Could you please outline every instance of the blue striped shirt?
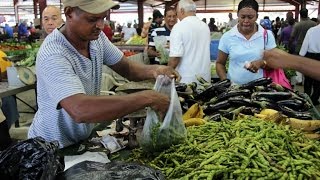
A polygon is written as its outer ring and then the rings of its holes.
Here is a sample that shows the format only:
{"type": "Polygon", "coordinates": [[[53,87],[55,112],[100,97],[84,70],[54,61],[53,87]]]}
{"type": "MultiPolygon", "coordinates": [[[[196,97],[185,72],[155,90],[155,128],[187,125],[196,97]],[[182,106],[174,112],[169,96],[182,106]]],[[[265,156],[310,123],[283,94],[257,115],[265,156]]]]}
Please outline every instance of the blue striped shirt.
{"type": "Polygon", "coordinates": [[[35,115],[34,119],[28,133],[29,138],[40,136],[49,141],[55,140],[59,141],[60,148],[74,144],[89,137],[94,125],[87,123],[76,123],[69,115],[59,104],[63,99],[76,94],[99,95],[100,90],[103,64],[112,65],[120,61],[123,56],[122,52],[112,44],[102,32],[97,40],[91,41],[89,47],[90,55],[90,59],[82,55],[76,50],[59,30],[55,29],[45,40],[41,46],[38,53],[36,62],[38,110],[35,115]]]}
{"type": "Polygon", "coordinates": [[[154,39],[154,37],[159,36],[166,36],[167,38],[168,43],[170,40],[170,38],[171,30],[169,29],[165,26],[164,26],[162,27],[161,27],[154,29],[152,33],[151,32],[151,36],[150,40],[148,44],[150,46],[155,46],[154,39]]]}

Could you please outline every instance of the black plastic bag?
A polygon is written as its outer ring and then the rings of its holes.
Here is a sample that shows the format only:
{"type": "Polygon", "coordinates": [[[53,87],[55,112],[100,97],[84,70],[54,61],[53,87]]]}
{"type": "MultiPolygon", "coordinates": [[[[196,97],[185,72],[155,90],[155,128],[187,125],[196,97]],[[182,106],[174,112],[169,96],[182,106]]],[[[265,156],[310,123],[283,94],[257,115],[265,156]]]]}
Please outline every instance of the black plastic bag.
{"type": "Polygon", "coordinates": [[[164,180],[165,178],[163,174],[159,171],[146,166],[133,163],[121,162],[111,162],[106,164],[104,163],[88,161],[84,161],[75,165],[71,167],[66,171],[58,176],[57,180],[73,180],[77,179],[84,180],[113,180],[117,179],[122,180],[164,180]]]}
{"type": "Polygon", "coordinates": [[[1,179],[36,179],[47,179],[45,180],[55,179],[56,174],[63,171],[64,167],[64,163],[61,163],[57,152],[59,146],[57,141],[51,142],[46,142],[42,137],[35,137],[37,138],[30,139],[20,142],[13,146],[8,148],[0,154],[0,175],[1,179]]]}

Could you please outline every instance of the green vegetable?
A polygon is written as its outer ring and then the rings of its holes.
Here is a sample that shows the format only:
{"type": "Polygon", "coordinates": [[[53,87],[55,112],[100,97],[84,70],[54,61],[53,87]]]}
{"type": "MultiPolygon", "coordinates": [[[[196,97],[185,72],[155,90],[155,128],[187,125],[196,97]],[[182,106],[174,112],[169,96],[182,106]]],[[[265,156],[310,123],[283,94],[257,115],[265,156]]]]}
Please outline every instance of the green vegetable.
{"type": "Polygon", "coordinates": [[[208,122],[204,125],[188,128],[188,139],[183,143],[178,145],[174,145],[156,154],[146,153],[140,149],[134,149],[132,158],[128,161],[137,161],[160,170],[166,175],[167,179],[205,179],[271,179],[320,179],[320,142],[311,140],[304,137],[300,131],[291,130],[286,126],[277,125],[273,123],[259,120],[251,116],[247,116],[233,121],[223,119],[221,122],[208,122]]]}

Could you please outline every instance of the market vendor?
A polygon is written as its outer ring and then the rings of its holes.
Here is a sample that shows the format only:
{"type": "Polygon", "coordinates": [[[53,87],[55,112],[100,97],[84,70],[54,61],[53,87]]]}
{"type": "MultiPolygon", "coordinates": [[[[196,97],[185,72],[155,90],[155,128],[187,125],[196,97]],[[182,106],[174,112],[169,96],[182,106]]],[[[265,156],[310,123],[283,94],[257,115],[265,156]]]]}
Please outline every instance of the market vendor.
{"type": "Polygon", "coordinates": [[[276,47],[275,39],[271,31],[265,29],[260,25],[256,23],[258,16],[258,11],[259,7],[258,3],[254,0],[241,0],[238,6],[238,25],[233,27],[230,31],[226,32],[221,38],[219,42],[219,48],[218,57],[216,63],[216,70],[218,75],[221,80],[228,79],[237,84],[243,84],[259,78],[263,77],[263,71],[264,63],[261,59],[262,59],[264,49],[268,50],[272,49],[276,47]],[[228,72],[226,72],[226,62],[229,57],[229,63],[228,72]],[[243,67],[248,63],[251,65],[248,67],[249,71],[243,67]]]}
{"type": "Polygon", "coordinates": [[[156,78],[159,74],[164,74],[174,78],[180,79],[179,74],[172,68],[166,66],[154,65],[145,65],[131,61],[124,57],[123,53],[110,42],[102,31],[104,24],[104,19],[107,15],[107,11],[112,8],[117,8],[120,6],[111,0],[93,0],[89,1],[79,0],[63,0],[66,23],[59,28],[54,30],[44,41],[40,48],[38,53],[36,70],[37,74],[38,110],[30,127],[28,135],[29,138],[40,136],[49,141],[58,140],[61,148],[74,144],[89,137],[95,123],[109,121],[119,118],[146,107],[150,107],[163,114],[167,111],[170,102],[169,97],[151,90],[144,91],[122,96],[98,96],[100,91],[102,71],[102,64],[107,65],[116,72],[130,80],[142,80],[156,78]]]}
{"type": "Polygon", "coordinates": [[[177,7],[177,14],[179,21],[173,28],[170,35],[170,49],[168,66],[175,68],[180,74],[182,78],[180,82],[185,83],[197,82],[196,75],[203,77],[206,80],[210,82],[211,81],[210,60],[210,31],[208,25],[196,16],[196,4],[191,0],[179,0],[177,7]]]}

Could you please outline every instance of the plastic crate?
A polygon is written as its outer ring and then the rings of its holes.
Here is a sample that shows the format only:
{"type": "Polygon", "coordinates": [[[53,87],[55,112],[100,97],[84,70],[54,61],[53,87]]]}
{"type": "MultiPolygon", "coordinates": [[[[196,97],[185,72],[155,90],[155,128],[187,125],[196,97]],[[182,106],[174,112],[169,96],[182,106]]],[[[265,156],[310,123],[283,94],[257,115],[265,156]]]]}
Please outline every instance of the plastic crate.
{"type": "Polygon", "coordinates": [[[218,51],[219,41],[220,40],[211,40],[210,47],[210,59],[213,61],[217,59],[218,53],[219,49],[218,51]]]}

